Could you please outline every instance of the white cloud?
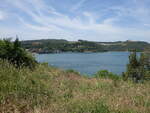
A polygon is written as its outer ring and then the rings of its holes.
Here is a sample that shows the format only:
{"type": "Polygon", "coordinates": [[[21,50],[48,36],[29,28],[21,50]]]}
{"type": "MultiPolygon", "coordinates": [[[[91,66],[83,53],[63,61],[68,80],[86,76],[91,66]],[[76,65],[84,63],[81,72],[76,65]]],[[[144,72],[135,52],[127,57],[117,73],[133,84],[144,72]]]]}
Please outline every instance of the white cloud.
{"type": "MultiPolygon", "coordinates": [[[[92,12],[86,11],[81,12],[81,14],[87,20],[83,20],[81,16],[80,15],[70,18],[69,15],[62,13],[58,12],[55,8],[44,3],[44,1],[40,0],[15,0],[12,2],[11,0],[7,0],[8,3],[14,7],[28,15],[29,20],[25,18],[16,12],[12,13],[16,13],[17,17],[20,22],[22,26],[22,30],[17,31],[17,29],[12,32],[7,34],[19,34],[26,38],[27,37],[39,37],[44,38],[42,37],[64,38],[71,40],[76,40],[80,38],[82,38],[90,40],[101,40],[101,41],[105,40],[109,41],[118,40],[132,39],[136,40],[136,38],[139,40],[145,40],[150,41],[149,37],[150,35],[150,29],[145,30],[145,29],[139,27],[127,28],[122,27],[117,25],[116,23],[122,19],[126,19],[126,17],[133,17],[137,19],[145,26],[149,26],[150,24],[148,20],[149,18],[150,20],[149,10],[143,6],[141,7],[137,7],[139,4],[137,6],[131,7],[119,6],[111,7],[107,9],[108,11],[112,10],[117,13],[116,14],[115,16],[109,17],[109,16],[103,20],[101,16],[101,22],[98,21],[97,23],[97,19],[92,12]],[[30,19],[35,22],[34,23],[30,22],[29,19],[30,19]],[[105,39],[102,38],[104,37],[105,39]]],[[[87,1],[85,0],[80,0],[72,9],[72,10],[76,10],[81,7],[87,1]]],[[[0,21],[2,17],[3,18],[2,14],[0,12],[0,21]]],[[[8,32],[11,32],[10,28],[8,28],[8,32]]],[[[3,31],[0,29],[1,32],[5,32],[3,31]]],[[[5,33],[7,33],[6,30],[5,33]]],[[[136,3],[137,5],[137,0],[136,3]]]]}
{"type": "Polygon", "coordinates": [[[0,11],[0,20],[4,20],[6,16],[4,12],[0,11]]]}
{"type": "Polygon", "coordinates": [[[20,20],[24,26],[29,27],[27,28],[32,29],[38,31],[50,31],[52,30],[48,27],[40,26],[30,24],[26,22],[21,18],[20,19],[20,20]]]}
{"type": "Polygon", "coordinates": [[[144,24],[144,26],[149,27],[150,27],[150,24],[144,24]]]}
{"type": "Polygon", "coordinates": [[[74,11],[80,8],[84,3],[85,2],[88,0],[81,0],[76,4],[75,4],[73,8],[70,10],[74,11]]]}

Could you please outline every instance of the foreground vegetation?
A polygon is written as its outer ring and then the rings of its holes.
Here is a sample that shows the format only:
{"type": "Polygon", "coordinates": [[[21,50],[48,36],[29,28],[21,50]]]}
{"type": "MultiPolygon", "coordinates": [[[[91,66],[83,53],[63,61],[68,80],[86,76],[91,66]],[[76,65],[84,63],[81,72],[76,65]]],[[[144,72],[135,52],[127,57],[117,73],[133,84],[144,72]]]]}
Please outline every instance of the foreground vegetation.
{"type": "Polygon", "coordinates": [[[150,109],[150,80],[145,79],[145,75],[150,76],[150,67],[149,58],[144,55],[141,55],[140,59],[136,57],[136,53],[132,53],[129,57],[130,60],[128,65],[127,71],[123,77],[116,75],[105,70],[97,72],[92,78],[87,77],[80,75],[80,73],[73,70],[68,70],[64,71],[53,67],[48,66],[48,64],[39,64],[35,61],[34,57],[22,48],[17,38],[14,42],[7,40],[1,40],[0,43],[0,113],[149,113],[150,109]],[[136,78],[136,81],[142,80],[142,83],[132,81],[133,78],[136,78]]]}
{"type": "Polygon", "coordinates": [[[96,113],[149,113],[150,109],[150,82],[145,80],[143,84],[136,84],[130,81],[124,81],[121,79],[102,78],[100,77],[93,78],[89,78],[81,76],[77,73],[72,71],[65,71],[51,67],[45,64],[40,64],[36,67],[34,72],[27,68],[18,69],[6,61],[0,60],[0,111],[3,113],[36,113],[96,113]]]}

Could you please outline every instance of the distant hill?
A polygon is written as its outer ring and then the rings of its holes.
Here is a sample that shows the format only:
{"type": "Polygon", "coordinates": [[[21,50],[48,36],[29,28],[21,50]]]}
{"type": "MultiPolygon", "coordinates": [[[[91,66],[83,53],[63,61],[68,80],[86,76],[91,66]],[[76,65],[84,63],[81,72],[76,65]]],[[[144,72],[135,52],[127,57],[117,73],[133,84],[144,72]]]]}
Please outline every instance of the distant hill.
{"type": "Polygon", "coordinates": [[[128,41],[124,41],[112,42],[100,42],[98,43],[104,45],[106,50],[111,51],[126,51],[136,49],[138,51],[144,51],[145,49],[150,47],[150,44],[148,42],[140,41],[130,41],[126,40],[128,41]]]}
{"type": "Polygon", "coordinates": [[[21,42],[23,47],[31,52],[42,53],[52,53],[69,52],[97,52],[114,51],[129,51],[135,49],[138,51],[145,51],[145,50],[149,51],[150,49],[150,44],[148,42],[140,41],[128,41],[130,40],[125,41],[109,42],[96,42],[83,40],[73,41],[69,41],[62,39],[44,39],[40,40],[33,40],[23,41],[21,42]]]}

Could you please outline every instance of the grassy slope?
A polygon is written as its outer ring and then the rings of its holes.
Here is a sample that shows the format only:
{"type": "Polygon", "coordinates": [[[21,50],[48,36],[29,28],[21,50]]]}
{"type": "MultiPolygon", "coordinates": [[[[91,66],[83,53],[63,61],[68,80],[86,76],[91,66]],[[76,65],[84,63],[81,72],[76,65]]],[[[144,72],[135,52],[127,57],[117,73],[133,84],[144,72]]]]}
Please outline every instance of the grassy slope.
{"type": "Polygon", "coordinates": [[[24,69],[18,70],[11,65],[6,62],[0,61],[0,113],[9,113],[13,112],[18,113],[73,113],[148,113],[150,110],[150,82],[146,82],[143,84],[135,84],[131,82],[125,82],[121,80],[116,81],[109,79],[88,78],[84,77],[72,72],[67,72],[51,67],[44,65],[39,65],[33,72],[28,69],[24,69]]]}

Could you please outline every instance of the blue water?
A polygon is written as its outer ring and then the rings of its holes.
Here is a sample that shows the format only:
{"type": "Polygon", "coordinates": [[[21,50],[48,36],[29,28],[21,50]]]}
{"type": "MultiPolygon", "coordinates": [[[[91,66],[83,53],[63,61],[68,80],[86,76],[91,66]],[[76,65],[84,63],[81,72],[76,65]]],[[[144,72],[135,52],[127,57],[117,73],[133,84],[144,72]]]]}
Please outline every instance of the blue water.
{"type": "Polygon", "coordinates": [[[61,68],[66,69],[73,69],[80,72],[81,74],[92,75],[96,73],[97,71],[102,70],[107,70],[116,74],[120,74],[126,70],[126,65],[128,62],[128,57],[130,53],[128,52],[106,52],[102,53],[69,53],[51,54],[40,54],[36,55],[36,58],[38,62],[48,62],[49,64],[50,65],[61,68]]]}

